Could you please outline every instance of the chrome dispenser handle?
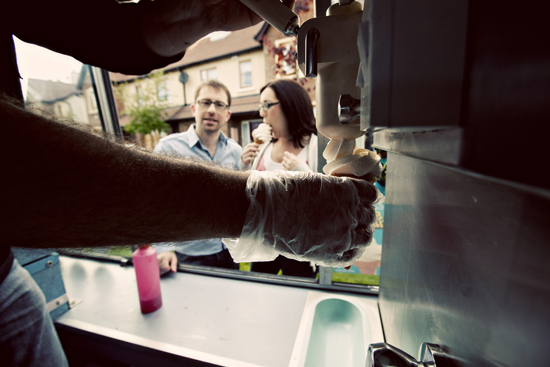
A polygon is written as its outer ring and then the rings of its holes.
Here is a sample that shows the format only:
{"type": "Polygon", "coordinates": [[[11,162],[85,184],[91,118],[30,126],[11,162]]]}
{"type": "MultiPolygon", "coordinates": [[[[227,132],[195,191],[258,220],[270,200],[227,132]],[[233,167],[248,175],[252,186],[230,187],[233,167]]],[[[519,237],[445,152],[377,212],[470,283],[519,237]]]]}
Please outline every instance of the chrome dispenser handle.
{"type": "Polygon", "coordinates": [[[307,31],[305,42],[306,44],[305,67],[305,73],[307,78],[312,78],[317,76],[318,50],[318,41],[320,33],[316,28],[312,28],[307,31]]]}
{"type": "Polygon", "coordinates": [[[375,343],[369,345],[366,367],[388,367],[395,366],[418,367],[423,366],[423,364],[419,364],[416,359],[403,351],[387,343],[375,343]]]}
{"type": "Polygon", "coordinates": [[[447,347],[435,344],[425,342],[421,345],[420,352],[420,358],[426,367],[458,367],[463,366],[468,363],[463,359],[457,357],[451,354],[451,353],[447,347]]]}
{"type": "Polygon", "coordinates": [[[287,36],[293,36],[297,35],[300,27],[300,20],[296,13],[295,13],[283,3],[279,0],[241,0],[239,1],[260,16],[280,32],[287,36]]]}
{"type": "Polygon", "coordinates": [[[396,366],[411,367],[459,367],[468,365],[467,361],[452,355],[447,347],[429,343],[423,343],[421,347],[420,356],[421,362],[417,360],[403,351],[387,343],[375,343],[369,345],[367,356],[366,367],[392,367],[396,366]]]}
{"type": "Polygon", "coordinates": [[[338,112],[339,120],[341,124],[350,124],[354,120],[360,118],[361,110],[361,100],[353,98],[350,94],[344,94],[340,96],[338,106],[338,112]]]}

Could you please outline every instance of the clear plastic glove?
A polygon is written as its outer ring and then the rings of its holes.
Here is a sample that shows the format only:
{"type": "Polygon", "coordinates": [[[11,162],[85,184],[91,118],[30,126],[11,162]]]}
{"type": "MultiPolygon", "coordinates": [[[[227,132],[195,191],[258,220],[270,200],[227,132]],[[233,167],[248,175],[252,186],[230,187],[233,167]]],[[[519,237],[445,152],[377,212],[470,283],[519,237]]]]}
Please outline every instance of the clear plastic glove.
{"type": "Polygon", "coordinates": [[[238,241],[225,241],[227,247],[236,262],[273,260],[280,254],[288,258],[304,261],[311,261],[319,265],[338,267],[344,267],[349,265],[362,254],[371,241],[374,229],[375,213],[373,205],[383,198],[375,186],[365,181],[336,177],[310,172],[290,172],[286,171],[262,172],[254,171],[248,178],[246,192],[250,202],[241,236],[238,241]]]}

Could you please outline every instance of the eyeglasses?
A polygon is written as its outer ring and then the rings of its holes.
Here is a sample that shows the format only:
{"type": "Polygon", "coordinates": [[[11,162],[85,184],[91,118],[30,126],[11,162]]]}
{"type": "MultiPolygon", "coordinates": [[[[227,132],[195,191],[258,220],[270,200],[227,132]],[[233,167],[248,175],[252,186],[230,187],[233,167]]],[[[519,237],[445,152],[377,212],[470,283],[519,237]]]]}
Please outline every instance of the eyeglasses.
{"type": "Polygon", "coordinates": [[[201,99],[203,100],[198,100],[197,103],[202,107],[206,109],[208,109],[212,103],[213,105],[214,103],[216,110],[221,111],[222,111],[228,108],[230,106],[220,101],[215,101],[215,102],[208,99],[201,99]]]}
{"type": "Polygon", "coordinates": [[[275,105],[280,104],[280,102],[273,102],[271,103],[267,102],[262,103],[264,104],[259,104],[258,110],[259,109],[260,113],[262,109],[267,112],[268,109],[275,105]]]}

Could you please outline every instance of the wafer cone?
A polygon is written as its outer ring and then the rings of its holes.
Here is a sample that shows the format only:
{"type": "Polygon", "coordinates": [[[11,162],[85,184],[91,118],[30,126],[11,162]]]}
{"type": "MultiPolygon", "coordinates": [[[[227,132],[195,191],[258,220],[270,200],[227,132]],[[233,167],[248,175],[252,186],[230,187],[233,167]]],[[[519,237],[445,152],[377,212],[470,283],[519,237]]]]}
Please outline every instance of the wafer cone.
{"type": "Polygon", "coordinates": [[[260,145],[264,143],[263,141],[256,138],[254,138],[254,143],[259,144],[260,144],[260,145]]]}

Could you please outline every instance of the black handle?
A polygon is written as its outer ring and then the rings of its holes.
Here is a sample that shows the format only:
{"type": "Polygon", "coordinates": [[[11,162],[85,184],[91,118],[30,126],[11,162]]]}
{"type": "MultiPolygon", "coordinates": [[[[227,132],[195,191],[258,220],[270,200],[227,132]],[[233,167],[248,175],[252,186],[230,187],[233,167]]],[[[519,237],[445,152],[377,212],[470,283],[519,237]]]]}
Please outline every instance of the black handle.
{"type": "Polygon", "coordinates": [[[307,31],[306,38],[306,46],[305,69],[305,73],[307,78],[313,78],[317,76],[318,47],[318,41],[320,34],[316,28],[312,28],[307,31]]]}

